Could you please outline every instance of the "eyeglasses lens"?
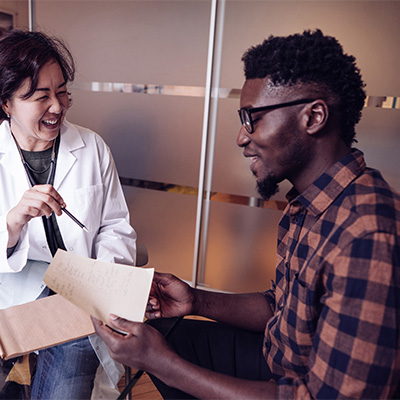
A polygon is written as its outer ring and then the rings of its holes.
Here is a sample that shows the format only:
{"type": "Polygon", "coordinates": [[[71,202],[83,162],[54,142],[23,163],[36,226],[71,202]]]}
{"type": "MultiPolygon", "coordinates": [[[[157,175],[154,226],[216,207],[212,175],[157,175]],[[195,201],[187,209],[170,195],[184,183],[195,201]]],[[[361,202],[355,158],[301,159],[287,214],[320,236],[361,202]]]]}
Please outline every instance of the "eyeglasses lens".
{"type": "Polygon", "coordinates": [[[249,133],[252,133],[253,129],[252,128],[252,123],[250,115],[247,110],[247,109],[244,108],[240,110],[240,116],[241,122],[242,124],[249,133]]]}

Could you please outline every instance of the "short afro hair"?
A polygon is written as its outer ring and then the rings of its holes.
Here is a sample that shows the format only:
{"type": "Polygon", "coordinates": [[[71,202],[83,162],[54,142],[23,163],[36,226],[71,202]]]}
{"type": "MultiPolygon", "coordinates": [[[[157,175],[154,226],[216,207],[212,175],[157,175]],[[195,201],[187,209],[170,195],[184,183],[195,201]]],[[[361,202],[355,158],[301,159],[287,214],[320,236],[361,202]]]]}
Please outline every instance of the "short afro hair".
{"type": "Polygon", "coordinates": [[[366,97],[364,90],[365,85],[362,80],[360,72],[355,63],[355,58],[350,55],[344,54],[342,46],[334,37],[326,36],[319,30],[311,31],[307,30],[300,34],[296,34],[284,37],[277,37],[271,36],[262,43],[247,50],[243,56],[245,79],[251,79],[264,78],[268,77],[274,85],[288,87],[300,84],[310,84],[319,86],[323,89],[328,90],[337,99],[340,116],[341,137],[349,147],[355,139],[355,125],[359,122],[366,97]]]}

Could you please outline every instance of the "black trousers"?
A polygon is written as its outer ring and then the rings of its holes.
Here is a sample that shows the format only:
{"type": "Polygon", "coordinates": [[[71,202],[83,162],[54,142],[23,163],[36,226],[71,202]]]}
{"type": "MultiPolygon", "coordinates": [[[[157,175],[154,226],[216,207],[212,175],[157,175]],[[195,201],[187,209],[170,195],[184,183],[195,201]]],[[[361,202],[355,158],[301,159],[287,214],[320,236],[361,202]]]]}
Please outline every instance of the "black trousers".
{"type": "MultiPolygon", "coordinates": [[[[239,378],[251,380],[268,380],[273,378],[262,354],[263,333],[257,333],[239,329],[228,325],[207,321],[183,319],[178,324],[167,339],[170,344],[181,357],[195,364],[213,371],[239,378]]],[[[193,396],[166,385],[154,376],[150,376],[152,380],[164,399],[193,399],[193,396]]],[[[176,319],[151,320],[150,324],[164,334],[168,331],[176,319]]]]}

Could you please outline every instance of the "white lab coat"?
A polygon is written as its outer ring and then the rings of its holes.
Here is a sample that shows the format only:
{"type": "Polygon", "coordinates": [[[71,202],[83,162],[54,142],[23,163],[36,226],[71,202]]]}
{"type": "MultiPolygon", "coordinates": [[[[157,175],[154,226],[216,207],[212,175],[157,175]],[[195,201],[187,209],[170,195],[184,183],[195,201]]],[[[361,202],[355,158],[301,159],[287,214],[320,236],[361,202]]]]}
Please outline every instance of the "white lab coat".
{"type": "MultiPolygon", "coordinates": [[[[64,121],[61,130],[61,138],[54,182],[54,186],[63,198],[69,211],[88,228],[88,233],[84,231],[63,213],[57,220],[66,249],[77,254],[110,262],[134,265],[136,256],[136,234],[129,222],[129,214],[113,159],[108,147],[100,136],[89,130],[64,121]]],[[[41,217],[35,218],[25,225],[14,253],[7,259],[6,253],[8,238],[6,226],[6,213],[19,202],[23,194],[30,186],[15,143],[11,135],[8,121],[4,121],[0,127],[0,308],[4,308],[36,299],[44,287],[42,278],[52,257],[48,247],[41,217]]],[[[100,356],[103,366],[112,364],[104,345],[97,336],[91,338],[93,346],[100,356]]],[[[107,372],[113,382],[119,378],[112,374],[112,365],[107,372]]]]}

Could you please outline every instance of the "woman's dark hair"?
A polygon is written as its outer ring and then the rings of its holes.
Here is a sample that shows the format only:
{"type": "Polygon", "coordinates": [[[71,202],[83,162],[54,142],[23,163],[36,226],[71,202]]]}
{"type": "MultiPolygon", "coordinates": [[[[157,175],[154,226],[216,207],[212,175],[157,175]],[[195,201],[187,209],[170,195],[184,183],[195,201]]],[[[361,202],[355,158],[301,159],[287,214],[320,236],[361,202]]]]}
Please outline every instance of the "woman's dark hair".
{"type": "MultiPolygon", "coordinates": [[[[67,83],[73,81],[75,73],[75,66],[73,58],[66,46],[60,39],[52,38],[41,32],[34,32],[19,30],[12,30],[2,33],[0,37],[0,106],[12,98],[15,93],[20,87],[25,79],[29,78],[31,82],[30,88],[23,97],[25,99],[31,97],[37,88],[40,69],[51,60],[55,60],[60,65],[64,79],[67,83]]],[[[4,119],[7,117],[1,106],[0,109],[0,119],[4,119]]]]}
{"type": "Polygon", "coordinates": [[[319,30],[312,32],[308,30],[300,34],[296,34],[285,37],[277,37],[271,36],[261,44],[250,48],[242,57],[246,79],[269,78],[274,85],[290,87],[299,84],[309,84],[318,86],[326,91],[337,100],[340,118],[341,136],[345,143],[350,146],[354,140],[355,134],[355,126],[361,118],[361,111],[364,105],[365,98],[364,85],[360,72],[355,63],[355,57],[343,53],[343,48],[334,37],[326,36],[319,30]]]}

